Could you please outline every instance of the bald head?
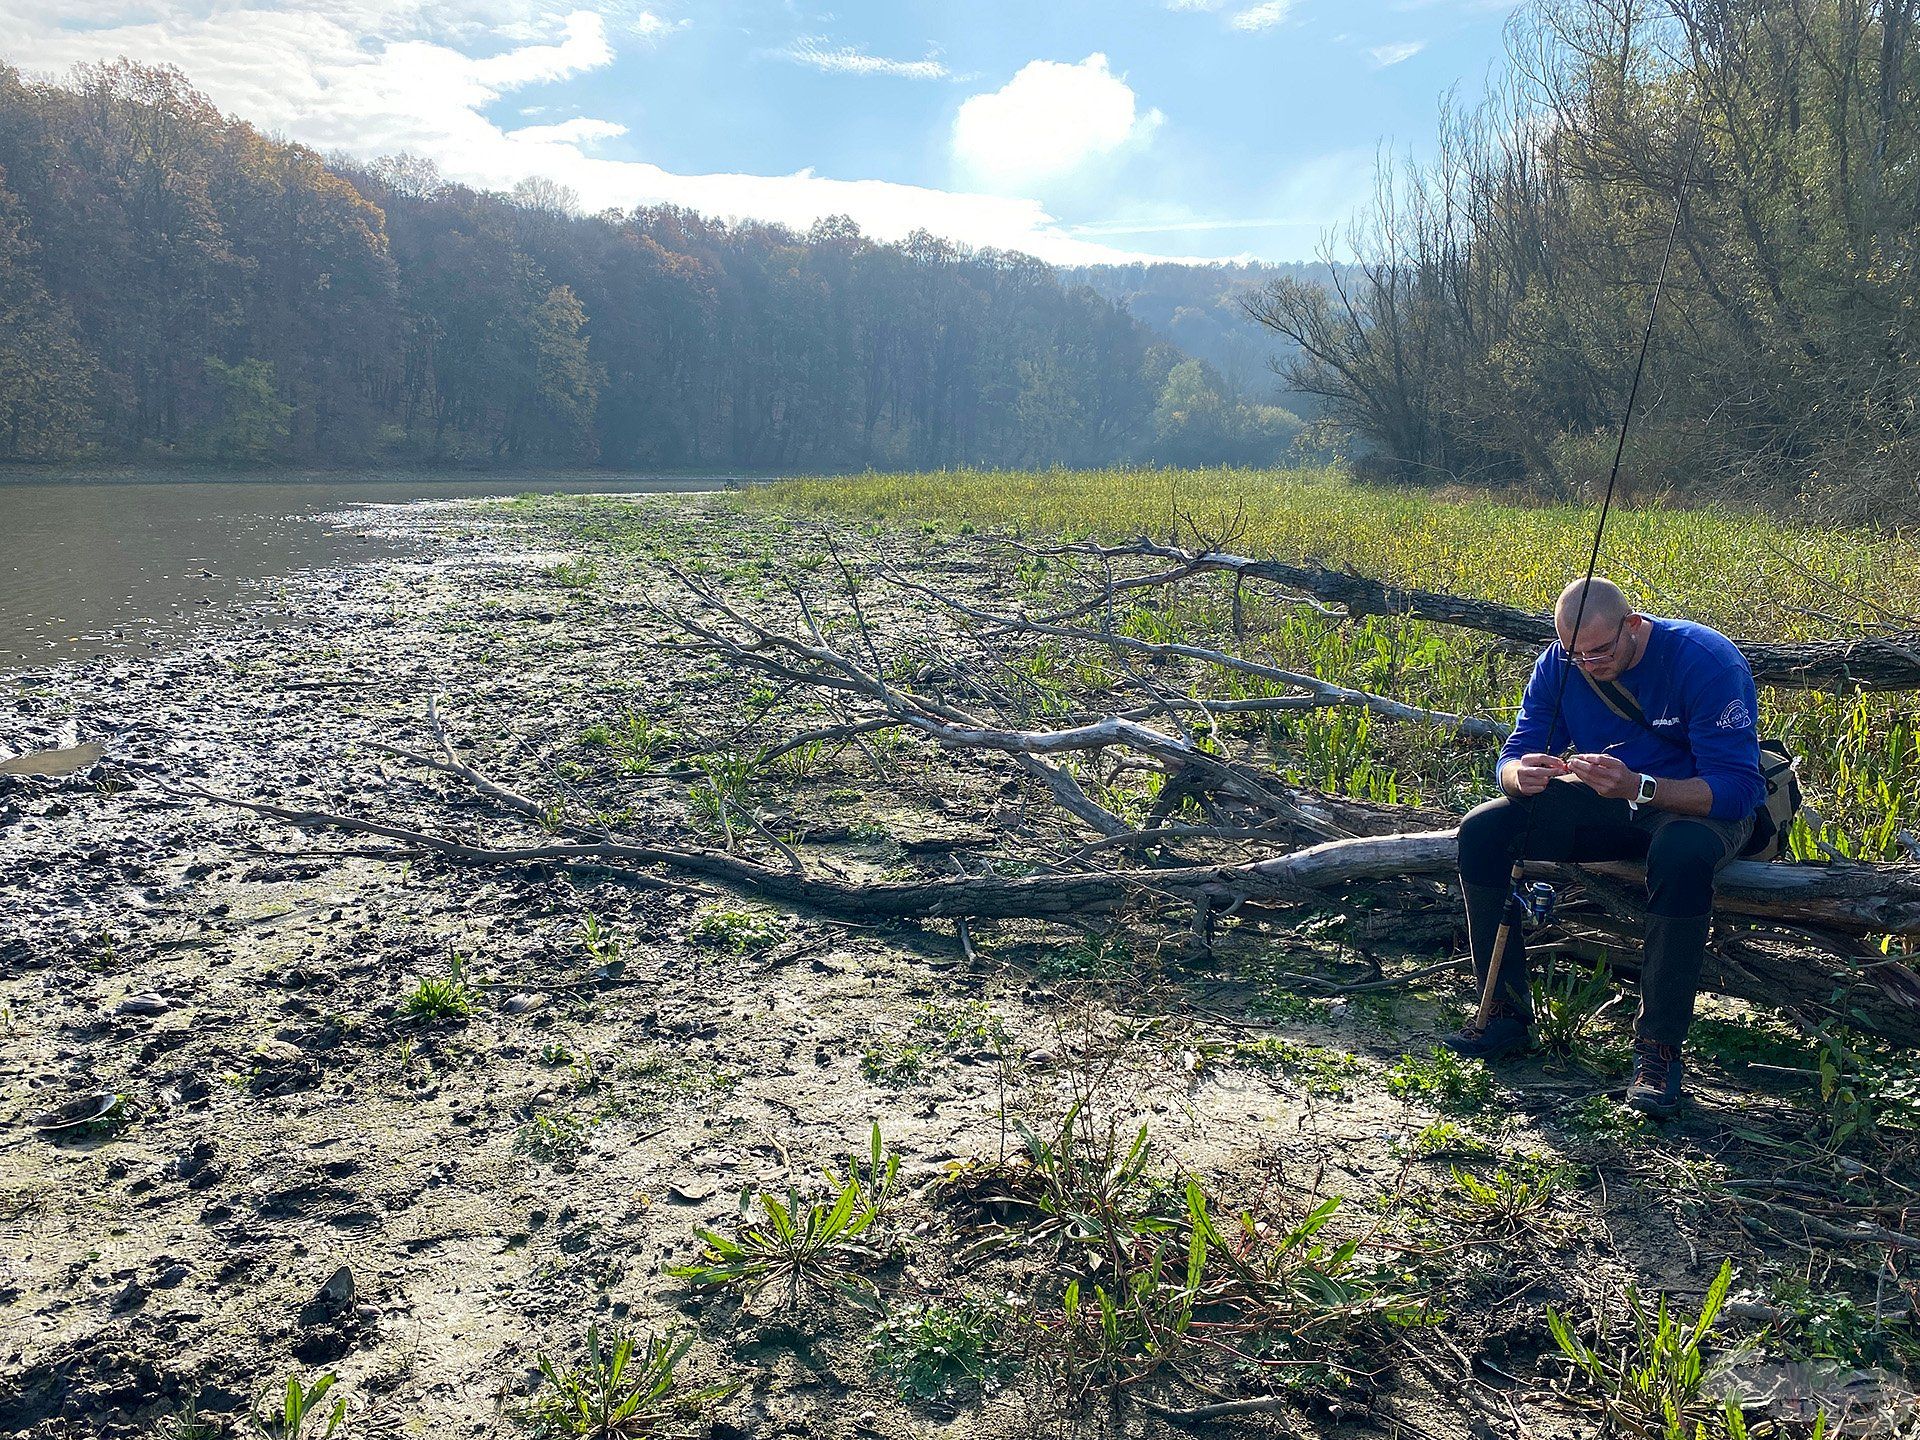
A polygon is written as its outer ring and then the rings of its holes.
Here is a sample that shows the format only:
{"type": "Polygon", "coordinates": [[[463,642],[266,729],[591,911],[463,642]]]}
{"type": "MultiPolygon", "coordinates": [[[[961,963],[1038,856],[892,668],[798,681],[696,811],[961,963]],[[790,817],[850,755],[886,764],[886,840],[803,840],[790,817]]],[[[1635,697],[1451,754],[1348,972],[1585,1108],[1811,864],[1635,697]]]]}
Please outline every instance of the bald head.
{"type": "Polygon", "coordinates": [[[1562,591],[1556,603],[1554,614],[1556,630],[1564,637],[1570,637],[1577,617],[1580,629],[1601,628],[1612,631],[1628,616],[1634,612],[1623,591],[1614,583],[1602,576],[1588,580],[1574,580],[1562,591]]]}

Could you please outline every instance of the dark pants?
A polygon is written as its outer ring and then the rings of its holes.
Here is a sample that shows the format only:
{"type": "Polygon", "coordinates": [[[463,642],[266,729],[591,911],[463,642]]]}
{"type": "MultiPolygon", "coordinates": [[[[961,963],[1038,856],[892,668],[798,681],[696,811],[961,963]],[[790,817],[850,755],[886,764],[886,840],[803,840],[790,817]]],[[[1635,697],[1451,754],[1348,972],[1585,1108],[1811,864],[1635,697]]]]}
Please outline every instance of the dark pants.
{"type": "MultiPolygon", "coordinates": [[[[1711,910],[1715,872],[1735,856],[1751,832],[1752,819],[1732,822],[1675,814],[1601,797],[1583,784],[1556,779],[1539,795],[1518,800],[1502,797],[1474,809],[1459,830],[1459,868],[1466,902],[1470,947],[1479,984],[1484,985],[1503,910],[1519,918],[1510,901],[1510,870],[1524,835],[1528,860],[1564,861],[1645,860],[1648,918],[1641,974],[1641,1001],[1635,1035],[1678,1047],[1683,1042],[1691,1022],[1711,910]]],[[[1506,1009],[1522,1015],[1531,1014],[1524,936],[1515,928],[1503,960],[1498,998],[1506,1009]]]]}

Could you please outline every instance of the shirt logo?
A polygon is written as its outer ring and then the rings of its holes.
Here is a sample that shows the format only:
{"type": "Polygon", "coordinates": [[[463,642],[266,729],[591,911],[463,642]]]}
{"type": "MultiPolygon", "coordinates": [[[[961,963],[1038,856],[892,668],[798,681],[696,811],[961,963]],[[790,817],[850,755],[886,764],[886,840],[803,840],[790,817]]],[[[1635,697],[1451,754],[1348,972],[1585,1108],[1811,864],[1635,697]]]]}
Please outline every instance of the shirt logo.
{"type": "Polygon", "coordinates": [[[1742,700],[1736,699],[1730,703],[1722,713],[1717,723],[1719,728],[1728,729],[1739,729],[1748,728],[1752,723],[1752,716],[1742,700]]]}
{"type": "Polygon", "coordinates": [[[1650,721],[1651,725],[1656,728],[1677,726],[1681,724],[1681,720],[1677,717],[1661,717],[1650,721]]]}

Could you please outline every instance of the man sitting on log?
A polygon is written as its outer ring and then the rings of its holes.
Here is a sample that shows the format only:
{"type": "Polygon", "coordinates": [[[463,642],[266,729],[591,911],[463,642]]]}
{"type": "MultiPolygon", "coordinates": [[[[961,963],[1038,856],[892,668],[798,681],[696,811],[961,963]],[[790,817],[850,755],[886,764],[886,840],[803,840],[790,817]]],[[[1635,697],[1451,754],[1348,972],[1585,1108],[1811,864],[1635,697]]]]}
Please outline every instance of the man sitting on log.
{"type": "Polygon", "coordinates": [[[1616,584],[1599,578],[1569,584],[1555,606],[1558,639],[1537,661],[1497,769],[1502,796],[1471,811],[1459,830],[1459,866],[1476,977],[1483,993],[1504,911],[1514,923],[1486,1024],[1472,1022],[1445,1042],[1461,1055],[1491,1058],[1526,1049],[1531,1018],[1528,966],[1510,874],[1522,846],[1527,861],[1645,860],[1647,911],[1629,1105],[1650,1115],[1669,1116],[1679,1107],[1682,1084],[1681,1048],[1690,1026],[1709,924],[1715,873],[1746,846],[1765,795],[1755,725],[1757,699],[1751,669],[1733,642],[1705,625],[1636,613],[1616,584]]]}

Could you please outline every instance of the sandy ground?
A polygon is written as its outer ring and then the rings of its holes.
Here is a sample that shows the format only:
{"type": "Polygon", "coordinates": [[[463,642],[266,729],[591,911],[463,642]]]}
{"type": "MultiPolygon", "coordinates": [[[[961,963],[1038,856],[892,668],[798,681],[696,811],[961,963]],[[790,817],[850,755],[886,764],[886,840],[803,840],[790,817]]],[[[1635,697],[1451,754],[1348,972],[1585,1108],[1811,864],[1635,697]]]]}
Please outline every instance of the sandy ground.
{"type": "MultiPolygon", "coordinates": [[[[1448,1148],[1432,1098],[1391,1094],[1384,1077],[1401,1054],[1424,1054],[1453,1013],[1425,992],[1275,1007],[1263,974],[1356,958],[1336,919],[1231,937],[1209,967],[1134,960],[1122,985],[1103,983],[1070,933],[996,926],[969,960],[949,925],[877,926],[787,912],[701,884],[379,858],[369,838],[300,830],[161,789],[188,780],[231,794],[446,826],[470,840],[525,840],[537,831],[377,745],[426,748],[430,695],[465,758],[534,794],[613,812],[624,832],[687,843],[690,757],[736,749],[766,725],[753,678],[671,645],[672,628],[636,602],[661,582],[648,554],[596,545],[591,525],[494,507],[442,506],[387,513],[410,558],[290,578],[256,597],[259,614],[145,661],[103,660],[24,675],[7,696],[5,740],[15,751],[103,739],[106,755],[70,776],[0,777],[0,1430],[46,1437],[162,1434],[186,1404],[232,1425],[288,1375],[335,1374],[351,1435],[512,1435],[540,1353],[577,1361],[587,1327],[687,1330],[686,1384],[737,1384],[710,1419],[714,1435],[1014,1436],[1047,1433],[1580,1435],[1597,1421],[1549,1396],[1545,1305],[1584,1317],[1626,1280],[1696,1297],[1729,1254],[1749,1288],[1813,1255],[1765,1242],[1714,1200],[1713,1180],[1769,1164],[1735,1132],[1804,1133],[1806,1116],[1749,1077],[1704,1068],[1695,1114],[1663,1136],[1603,1133],[1580,1106],[1619,1081],[1524,1064],[1459,1136],[1459,1149],[1566,1167],[1551,1204],[1507,1232],[1449,1206],[1448,1148]],[[698,1255],[695,1225],[730,1227],[744,1191],[813,1186],[879,1129],[901,1161],[900,1201],[876,1276],[891,1306],[930,1296],[1048,1294],[1031,1262],[968,1258],[980,1219],[937,1182],[1019,1150],[1010,1119],[1047,1130],[1084,1097],[1118,1135],[1148,1123],[1156,1174],[1199,1173],[1223,1201],[1297,1215],[1338,1194],[1347,1231],[1391,1234],[1449,1318],[1379,1357],[1374,1381],[1302,1394],[1288,1410],[1171,1425],[1141,1406],[1068,1408],[1055,1372],[1032,1356],[989,1392],[909,1399],[869,1354],[870,1317],[820,1303],[798,1318],[696,1295],[662,1268],[698,1255]],[[457,962],[473,1014],[425,1022],[402,1007],[422,978],[446,979],[457,962]],[[590,724],[624,734],[642,717],[640,749],[580,743],[590,724]],[[111,1104],[92,1125],[36,1129],[51,1111],[111,1104]],[[586,554],[592,575],[552,566],[586,554]]],[[[853,877],[950,874],[954,856],[994,857],[1040,802],[998,762],[932,757],[911,746],[848,751],[767,781],[763,801],[811,862],[853,877]]],[[[818,537],[705,499],[636,501],[647,549],[719,573],[761,556],[768,574],[818,537]]],[[[841,538],[933,567],[932,541],[847,530],[841,538]]],[[[1141,1393],[1184,1407],[1210,1396],[1157,1381],[1141,1393]]],[[[1218,1373],[1214,1398],[1246,1389],[1218,1373]]]]}

